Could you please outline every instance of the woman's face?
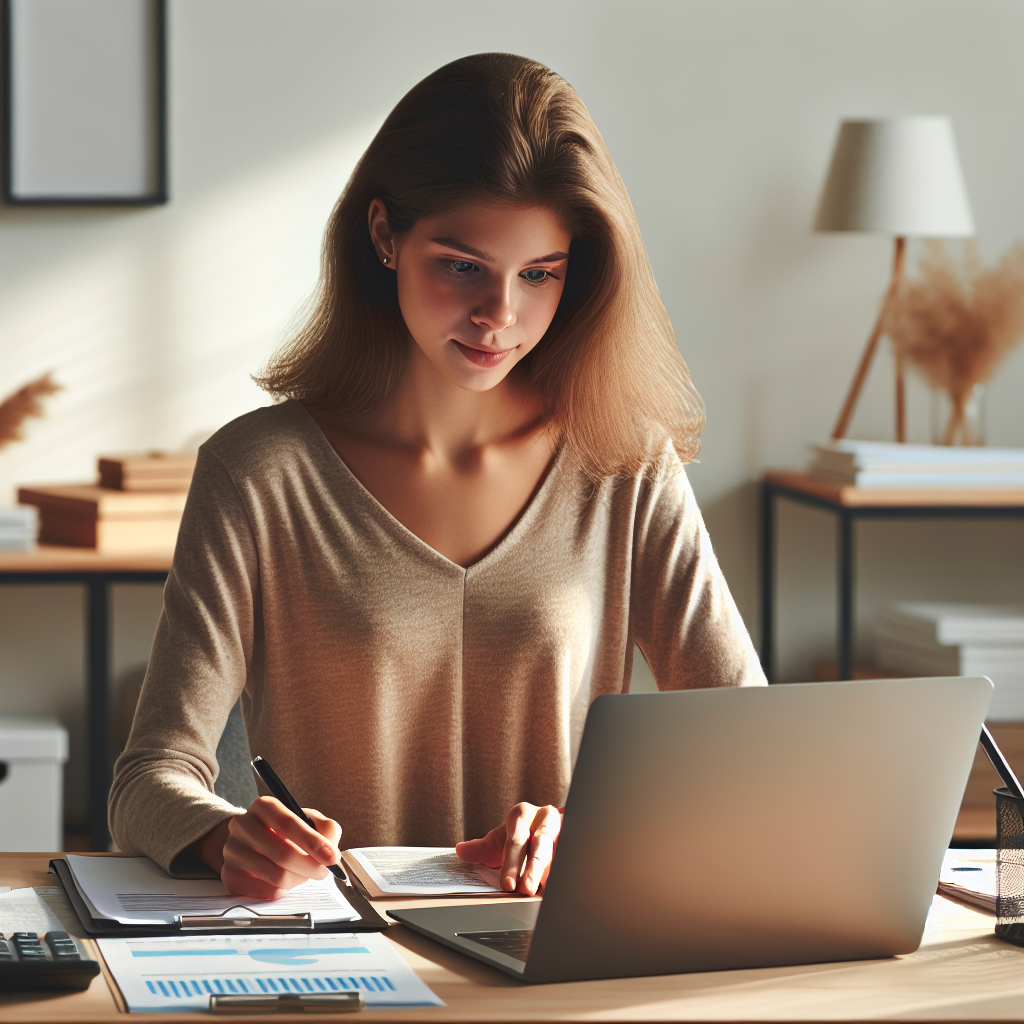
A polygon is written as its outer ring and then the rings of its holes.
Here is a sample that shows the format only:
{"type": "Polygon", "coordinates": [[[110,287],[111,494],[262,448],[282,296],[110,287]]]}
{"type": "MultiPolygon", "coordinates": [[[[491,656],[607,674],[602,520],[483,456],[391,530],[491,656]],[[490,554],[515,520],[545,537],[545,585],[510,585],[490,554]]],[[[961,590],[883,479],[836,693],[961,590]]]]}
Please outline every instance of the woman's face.
{"type": "Polygon", "coordinates": [[[486,391],[497,385],[538,343],[552,321],[564,288],[571,234],[554,212],[544,207],[469,205],[437,216],[423,218],[402,236],[389,234],[384,206],[375,200],[370,209],[370,228],[380,258],[397,273],[398,297],[403,318],[418,349],[441,376],[465,390],[486,391]]]}

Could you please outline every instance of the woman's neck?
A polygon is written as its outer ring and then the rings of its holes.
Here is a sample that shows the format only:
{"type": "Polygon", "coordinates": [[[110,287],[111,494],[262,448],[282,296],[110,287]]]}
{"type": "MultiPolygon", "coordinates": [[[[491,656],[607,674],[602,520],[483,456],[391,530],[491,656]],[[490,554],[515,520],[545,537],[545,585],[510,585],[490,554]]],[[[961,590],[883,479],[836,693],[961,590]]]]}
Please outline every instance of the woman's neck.
{"type": "Polygon", "coordinates": [[[529,435],[545,428],[544,407],[516,369],[494,388],[481,392],[469,391],[452,384],[439,375],[416,347],[412,346],[409,362],[400,382],[382,409],[371,418],[356,423],[346,423],[342,429],[362,440],[400,450],[408,454],[455,465],[475,460],[483,449],[493,445],[513,444],[529,435]]]}

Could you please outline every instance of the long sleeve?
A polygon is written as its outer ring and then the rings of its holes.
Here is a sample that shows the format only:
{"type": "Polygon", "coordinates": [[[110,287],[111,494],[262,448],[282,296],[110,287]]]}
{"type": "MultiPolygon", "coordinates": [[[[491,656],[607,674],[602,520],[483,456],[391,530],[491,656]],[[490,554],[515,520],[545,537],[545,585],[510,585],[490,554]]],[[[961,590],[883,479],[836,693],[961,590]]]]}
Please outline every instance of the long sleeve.
{"type": "Polygon", "coordinates": [[[109,803],[110,834],[123,852],[147,855],[169,871],[178,854],[238,809],[214,794],[217,772],[216,749],[228,715],[246,684],[259,650],[259,593],[257,556],[248,516],[231,477],[213,454],[201,449],[184,514],[149,664],[127,747],[118,760],[109,803]]]}
{"type": "Polygon", "coordinates": [[[669,448],[658,464],[654,476],[641,482],[635,522],[631,614],[634,639],[647,659],[659,689],[767,684],[756,653],[721,571],[686,474],[673,451],[669,448]]]}

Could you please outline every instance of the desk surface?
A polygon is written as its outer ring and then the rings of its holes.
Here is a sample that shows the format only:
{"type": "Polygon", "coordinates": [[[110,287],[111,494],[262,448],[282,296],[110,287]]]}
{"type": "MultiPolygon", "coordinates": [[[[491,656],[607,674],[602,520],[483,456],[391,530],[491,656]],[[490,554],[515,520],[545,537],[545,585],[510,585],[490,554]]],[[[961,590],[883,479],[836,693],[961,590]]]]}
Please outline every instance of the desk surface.
{"type": "Polygon", "coordinates": [[[987,508],[992,507],[1024,507],[1024,488],[943,488],[933,487],[873,488],[865,489],[815,476],[808,473],[789,470],[766,470],[762,478],[769,483],[786,487],[824,500],[841,507],[938,507],[942,506],[987,508]]]}
{"type": "MultiPolygon", "coordinates": [[[[644,1021],[666,1020],[741,1021],[767,1020],[862,1021],[1019,1021],[1024,1018],[1024,950],[1000,941],[992,933],[995,917],[936,896],[921,948],[916,953],[884,960],[523,987],[501,973],[395,925],[387,934],[408,963],[448,1006],[418,1010],[372,1011],[372,1021],[644,1021]]],[[[7,1024],[70,1024],[118,1021],[211,1021],[210,1015],[120,1014],[102,976],[85,993],[0,995],[0,1018],[7,1024]]],[[[53,877],[45,874],[48,857],[42,854],[0,854],[0,884],[20,886],[53,884],[53,877]]],[[[232,1020],[310,1021],[310,1015],[231,1016],[232,1020]]],[[[409,900],[377,900],[378,908],[418,905],[409,900]]],[[[359,1019],[346,1015],[329,1019],[359,1019]]]]}
{"type": "Polygon", "coordinates": [[[48,573],[111,572],[165,572],[170,569],[173,551],[168,550],[139,554],[105,554],[90,548],[52,545],[39,545],[36,550],[28,552],[0,550],[0,573],[9,572],[44,575],[48,573]]]}

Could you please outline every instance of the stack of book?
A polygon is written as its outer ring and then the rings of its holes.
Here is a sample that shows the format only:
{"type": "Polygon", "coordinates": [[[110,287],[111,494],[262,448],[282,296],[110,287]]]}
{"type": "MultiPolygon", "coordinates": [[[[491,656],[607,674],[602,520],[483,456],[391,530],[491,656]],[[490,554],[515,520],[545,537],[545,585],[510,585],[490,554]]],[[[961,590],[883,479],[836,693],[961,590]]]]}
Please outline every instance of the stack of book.
{"type": "Polygon", "coordinates": [[[0,550],[16,550],[25,551],[32,550],[35,546],[39,526],[37,510],[33,507],[20,507],[0,508],[0,550]]]}
{"type": "Polygon", "coordinates": [[[880,671],[915,676],[937,675],[988,676],[995,688],[987,719],[991,721],[1024,721],[1024,606],[938,603],[899,602],[890,608],[875,630],[876,658],[880,671]]]}
{"type": "Polygon", "coordinates": [[[1024,489],[1024,449],[903,444],[842,439],[821,445],[813,445],[810,471],[813,475],[863,488],[925,488],[929,487],[990,489],[1011,488],[1024,489]]]}
{"type": "Polygon", "coordinates": [[[147,453],[104,456],[97,460],[101,487],[127,491],[187,491],[189,486],[196,462],[196,455],[192,453],[169,453],[155,451],[147,453]]]}
{"type": "Polygon", "coordinates": [[[110,555],[172,550],[175,543],[195,461],[195,454],[150,454],[102,457],[99,461],[100,484],[96,485],[64,485],[24,487],[18,491],[18,502],[38,509],[40,543],[88,547],[110,555]]]}

